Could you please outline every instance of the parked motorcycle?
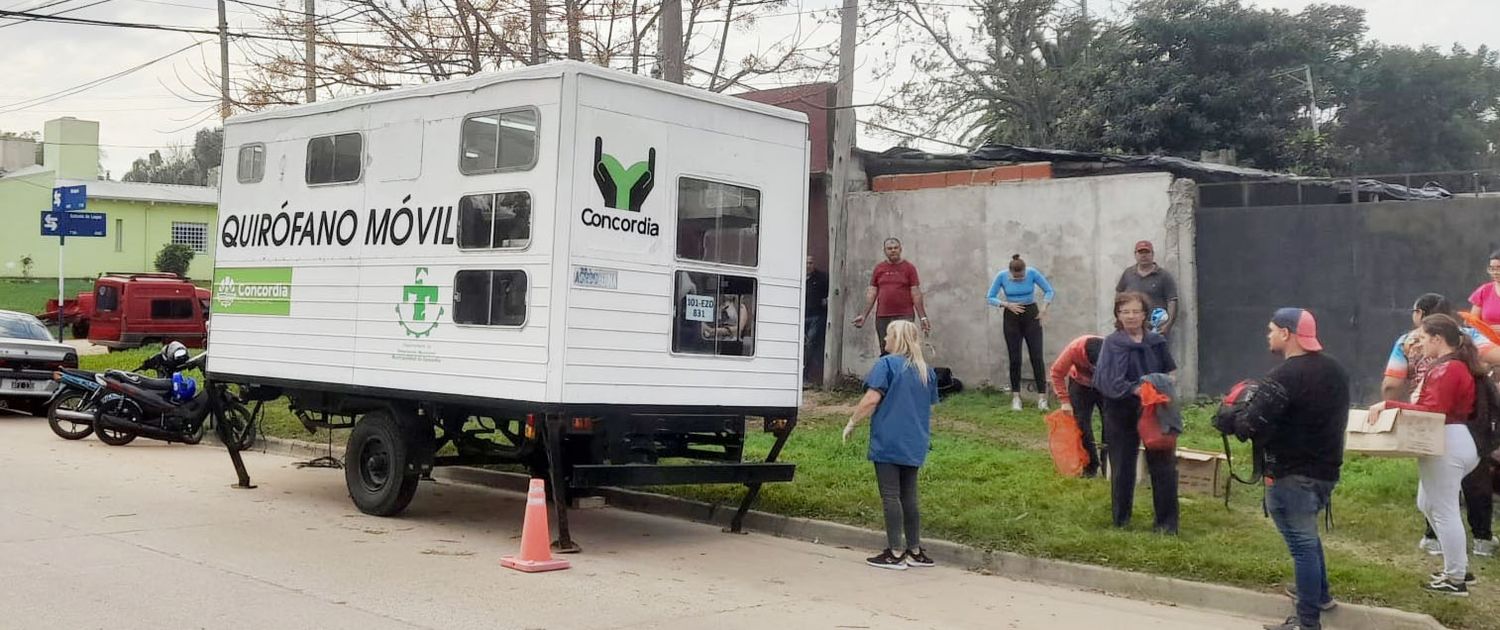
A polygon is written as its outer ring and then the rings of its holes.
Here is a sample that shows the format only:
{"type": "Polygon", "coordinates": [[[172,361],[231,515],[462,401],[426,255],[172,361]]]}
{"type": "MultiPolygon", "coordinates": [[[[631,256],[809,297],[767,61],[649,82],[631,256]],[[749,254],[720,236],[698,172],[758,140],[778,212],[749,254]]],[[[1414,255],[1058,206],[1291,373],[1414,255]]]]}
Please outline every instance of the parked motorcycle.
{"type": "Polygon", "coordinates": [[[189,361],[170,378],[151,378],[123,371],[108,371],[101,378],[104,394],[99,400],[94,422],[97,437],[107,444],[118,446],[127,444],[138,436],[162,441],[195,444],[202,439],[205,425],[215,403],[223,410],[220,436],[236,441],[236,450],[248,449],[255,436],[250,412],[227,386],[215,383],[198,389],[195,379],[182,375],[182,371],[201,366],[208,355],[201,354],[189,361]]]}
{"type": "Polygon", "coordinates": [[[228,386],[212,385],[199,389],[196,381],[183,373],[203,366],[207,354],[190,358],[183,344],[174,342],[143,363],[137,370],[153,369],[160,377],[156,378],[119,370],[108,370],[104,374],[66,368],[53,375],[62,384],[48,406],[49,425],[58,436],[71,440],[82,439],[92,433],[108,445],[123,446],[140,436],[163,441],[196,444],[202,440],[215,396],[224,411],[220,437],[227,442],[233,442],[241,450],[249,448],[256,437],[251,413],[228,386]]]}
{"type": "MultiPolygon", "coordinates": [[[[107,391],[103,374],[79,369],[65,368],[53,374],[53,379],[60,384],[45,407],[49,425],[56,435],[66,440],[79,440],[87,437],[95,432],[94,418],[101,400],[107,391]]],[[[152,370],[160,377],[170,378],[182,371],[191,359],[185,346],[177,341],[163,347],[162,351],[146,359],[134,372],[152,370]]],[[[132,438],[116,435],[118,441],[129,442],[132,438]]]]}

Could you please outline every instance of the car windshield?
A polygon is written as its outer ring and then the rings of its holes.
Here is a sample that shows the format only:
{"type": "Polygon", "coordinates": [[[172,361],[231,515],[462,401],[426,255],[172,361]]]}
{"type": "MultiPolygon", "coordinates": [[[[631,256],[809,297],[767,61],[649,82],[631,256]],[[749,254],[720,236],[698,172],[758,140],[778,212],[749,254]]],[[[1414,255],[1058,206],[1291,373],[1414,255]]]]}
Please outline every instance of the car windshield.
{"type": "Polygon", "coordinates": [[[20,339],[42,341],[52,341],[51,336],[44,326],[37,320],[33,318],[0,315],[0,338],[20,339]]]}

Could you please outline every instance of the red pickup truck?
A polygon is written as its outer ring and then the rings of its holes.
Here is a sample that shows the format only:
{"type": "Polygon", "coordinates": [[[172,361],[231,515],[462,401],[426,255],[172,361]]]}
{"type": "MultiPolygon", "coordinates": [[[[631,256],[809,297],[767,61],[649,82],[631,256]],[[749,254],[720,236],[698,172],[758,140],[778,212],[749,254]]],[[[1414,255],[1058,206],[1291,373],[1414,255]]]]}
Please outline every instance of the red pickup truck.
{"type": "Polygon", "coordinates": [[[179,341],[190,347],[201,348],[205,344],[211,294],[208,289],[198,287],[186,278],[170,273],[106,273],[98,278],[91,292],[78,294],[77,298],[67,300],[59,307],[56,300],[49,300],[46,311],[38,316],[42,321],[56,324],[58,316],[71,325],[75,337],[86,337],[93,343],[112,348],[131,348],[146,344],[179,341]]]}

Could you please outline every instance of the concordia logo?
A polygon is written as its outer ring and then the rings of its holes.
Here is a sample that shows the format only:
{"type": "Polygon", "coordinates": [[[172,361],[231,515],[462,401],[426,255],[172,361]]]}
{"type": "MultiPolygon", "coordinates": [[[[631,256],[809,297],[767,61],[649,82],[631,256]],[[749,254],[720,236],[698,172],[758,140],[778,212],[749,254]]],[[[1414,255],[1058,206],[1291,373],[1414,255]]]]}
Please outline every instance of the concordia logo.
{"type": "MultiPolygon", "coordinates": [[[[606,207],[638,213],[653,189],[656,177],[655,168],[656,148],[649,148],[647,159],[625,168],[616,157],[603,153],[603,138],[596,136],[591,170],[606,207]]],[[[623,232],[631,232],[653,236],[659,235],[660,225],[649,217],[636,218],[602,214],[585,207],[580,217],[585,225],[623,232]]]]}

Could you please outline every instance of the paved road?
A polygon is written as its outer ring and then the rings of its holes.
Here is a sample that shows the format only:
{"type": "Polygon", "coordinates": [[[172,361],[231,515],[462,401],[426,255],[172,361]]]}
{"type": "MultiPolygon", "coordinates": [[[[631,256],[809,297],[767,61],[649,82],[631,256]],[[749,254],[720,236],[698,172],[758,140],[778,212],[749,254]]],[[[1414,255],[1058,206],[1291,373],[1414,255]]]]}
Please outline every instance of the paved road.
{"type": "Polygon", "coordinates": [[[864,567],[861,552],[754,535],[733,537],[707,526],[610,509],[575,511],[575,534],[586,548],[569,571],[529,576],[501,568],[497,559],[517,547],[523,496],[453,483],[424,483],[406,516],[396,519],[368,517],[354,510],[345,493],[341,471],[295,468],[290,458],[255,454],[246,459],[260,489],[232,490],[233,474],[223,450],[139,441],[127,447],[109,447],[91,438],[74,443],[57,439],[39,419],[0,414],[0,628],[141,629],[212,628],[294,629],[530,628],[646,629],[945,628],[1066,630],[1075,628],[1246,629],[1259,627],[1245,619],[985,576],[948,568],[893,572],[864,567]]]}

